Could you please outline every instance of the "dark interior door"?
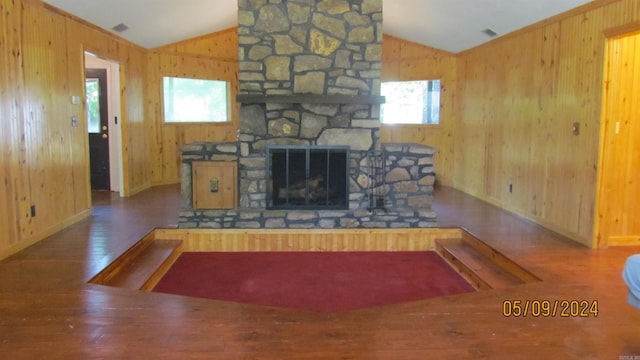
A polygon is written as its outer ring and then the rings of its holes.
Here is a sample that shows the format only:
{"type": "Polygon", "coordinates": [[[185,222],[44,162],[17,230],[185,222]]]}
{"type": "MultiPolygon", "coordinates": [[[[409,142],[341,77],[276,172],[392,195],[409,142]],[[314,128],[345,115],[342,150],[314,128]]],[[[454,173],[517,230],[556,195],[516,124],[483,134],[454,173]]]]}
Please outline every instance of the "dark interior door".
{"type": "Polygon", "coordinates": [[[109,146],[108,131],[108,109],[107,86],[107,74],[105,69],[86,69],[85,74],[88,130],[90,157],[91,189],[96,190],[110,190],[109,146]]]}

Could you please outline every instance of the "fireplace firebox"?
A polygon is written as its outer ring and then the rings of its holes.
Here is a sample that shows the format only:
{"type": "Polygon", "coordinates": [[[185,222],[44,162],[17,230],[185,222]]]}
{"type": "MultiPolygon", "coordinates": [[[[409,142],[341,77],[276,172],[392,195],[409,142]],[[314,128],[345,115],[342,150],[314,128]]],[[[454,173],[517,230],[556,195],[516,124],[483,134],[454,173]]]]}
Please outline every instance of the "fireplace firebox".
{"type": "Polygon", "coordinates": [[[266,166],[267,170],[267,209],[295,209],[310,210],[333,209],[348,209],[349,200],[349,146],[280,146],[274,145],[267,148],[266,166]]]}

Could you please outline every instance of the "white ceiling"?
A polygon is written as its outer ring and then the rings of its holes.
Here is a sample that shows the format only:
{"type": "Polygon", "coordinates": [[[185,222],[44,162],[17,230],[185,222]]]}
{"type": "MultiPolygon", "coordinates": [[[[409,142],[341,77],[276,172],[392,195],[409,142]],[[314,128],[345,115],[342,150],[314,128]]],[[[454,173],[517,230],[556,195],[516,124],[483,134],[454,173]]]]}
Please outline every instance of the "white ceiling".
{"type": "MultiPolygon", "coordinates": [[[[482,31],[489,28],[502,35],[587,3],[593,0],[388,0],[384,2],[384,33],[455,53],[477,46],[492,39],[482,31]]],[[[145,48],[152,48],[237,26],[237,0],[47,0],[43,1],[107,30],[123,22],[130,28],[119,35],[145,48]]]]}

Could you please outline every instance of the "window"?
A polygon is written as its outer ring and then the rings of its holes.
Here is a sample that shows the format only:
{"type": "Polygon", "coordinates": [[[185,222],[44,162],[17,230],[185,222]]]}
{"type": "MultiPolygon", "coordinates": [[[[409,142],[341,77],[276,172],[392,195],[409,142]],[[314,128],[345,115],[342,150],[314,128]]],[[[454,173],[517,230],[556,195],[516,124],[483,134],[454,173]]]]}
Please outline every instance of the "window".
{"type": "Polygon", "coordinates": [[[228,112],[228,97],[227,95],[228,83],[224,81],[194,79],[171,77],[163,77],[164,106],[164,122],[169,123],[204,122],[224,122],[229,121],[228,112]]]}
{"type": "Polygon", "coordinates": [[[88,133],[101,133],[100,103],[99,98],[100,93],[99,84],[99,78],[88,78],[85,80],[86,88],[87,118],[88,118],[88,133]]]}
{"type": "Polygon", "coordinates": [[[440,100],[440,80],[426,80],[423,81],[384,82],[381,86],[381,95],[386,97],[386,101],[381,108],[381,119],[383,123],[390,124],[439,124],[440,100]]]}

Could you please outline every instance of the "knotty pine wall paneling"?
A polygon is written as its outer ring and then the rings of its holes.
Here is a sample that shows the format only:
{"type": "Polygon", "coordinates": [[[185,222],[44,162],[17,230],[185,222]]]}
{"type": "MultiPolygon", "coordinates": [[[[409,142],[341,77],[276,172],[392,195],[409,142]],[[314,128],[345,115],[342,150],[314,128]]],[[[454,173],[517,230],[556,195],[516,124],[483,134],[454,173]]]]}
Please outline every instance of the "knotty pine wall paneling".
{"type": "Polygon", "coordinates": [[[123,108],[127,115],[123,128],[123,138],[126,144],[124,155],[128,165],[125,169],[125,188],[128,182],[130,193],[134,194],[151,187],[151,170],[153,166],[150,154],[153,125],[151,119],[146,119],[144,101],[145,95],[144,90],[146,81],[144,71],[145,51],[129,51],[126,65],[121,70],[124,78],[123,97],[123,108]]]}
{"type": "Polygon", "coordinates": [[[601,112],[605,39],[604,30],[636,21],[640,16],[640,2],[633,0],[596,2],[566,15],[556,17],[470,50],[458,54],[457,122],[454,131],[456,137],[453,181],[455,187],[537,222],[584,244],[592,247],[601,112]],[[572,131],[575,122],[580,125],[580,134],[576,136],[572,131]]]}
{"type": "Polygon", "coordinates": [[[0,35],[0,124],[0,167],[2,180],[0,184],[0,207],[2,211],[0,218],[0,258],[4,257],[8,249],[14,249],[20,237],[20,222],[27,220],[28,204],[30,200],[20,194],[27,193],[22,189],[25,184],[22,180],[25,176],[25,150],[22,144],[23,138],[24,113],[22,109],[24,105],[24,80],[22,76],[22,64],[23,46],[21,36],[22,7],[14,2],[6,0],[0,0],[0,22],[3,26],[0,35]]]}
{"type": "Polygon", "coordinates": [[[91,207],[87,137],[83,105],[73,105],[70,97],[74,95],[84,98],[83,51],[87,49],[107,59],[119,62],[125,70],[122,76],[124,85],[123,96],[127,104],[123,116],[128,135],[124,148],[129,168],[125,167],[127,190],[130,194],[150,187],[150,172],[148,130],[143,111],[144,58],[145,50],[127,42],[37,0],[0,0],[0,90],[1,94],[0,111],[1,130],[0,165],[2,182],[0,188],[1,219],[0,224],[0,260],[89,215],[91,207]],[[71,127],[71,116],[78,116],[78,126],[71,127]],[[35,217],[31,212],[31,206],[35,206],[35,217]]]}
{"type": "Polygon", "coordinates": [[[237,29],[227,30],[154,49],[146,55],[146,75],[145,93],[147,97],[146,117],[151,120],[151,164],[152,182],[157,185],[180,182],[180,145],[198,141],[235,142],[237,137],[239,104],[235,100],[238,89],[237,75],[238,71],[237,58],[237,29]],[[163,76],[169,76],[229,81],[231,85],[230,94],[230,122],[215,124],[163,124],[162,81],[163,76]]]}
{"type": "Polygon", "coordinates": [[[208,59],[214,59],[227,62],[238,62],[238,40],[237,29],[235,27],[213,33],[185,40],[153,49],[169,55],[197,57],[208,59]]]}
{"type": "Polygon", "coordinates": [[[24,77],[27,88],[25,129],[26,145],[26,163],[29,170],[28,180],[31,203],[36,210],[22,236],[39,238],[47,235],[49,229],[60,221],[61,213],[66,220],[88,212],[89,204],[86,194],[86,178],[83,173],[74,174],[73,162],[76,154],[84,164],[87,155],[73,153],[75,142],[82,142],[84,137],[83,127],[71,127],[71,115],[83,119],[82,105],[71,105],[70,95],[82,96],[82,92],[73,93],[71,89],[66,36],[67,29],[64,18],[36,6],[25,6],[24,25],[28,30],[23,32],[24,52],[24,77]],[[80,197],[80,206],[76,208],[75,197],[80,197]]]}
{"type": "Polygon", "coordinates": [[[78,91],[84,98],[84,50],[88,51],[106,60],[116,62],[120,65],[121,99],[121,125],[123,148],[123,188],[126,196],[132,195],[151,187],[150,138],[150,125],[145,116],[144,108],[145,72],[145,58],[146,50],[138,46],[116,37],[94,26],[54,8],[46,6],[48,10],[66,19],[68,30],[67,50],[70,54],[69,57],[73,63],[70,67],[74,69],[72,74],[74,86],[80,87],[74,93],[78,91]]]}
{"type": "Polygon", "coordinates": [[[444,185],[453,185],[453,170],[454,152],[453,131],[455,123],[454,111],[455,107],[455,93],[457,85],[457,59],[454,54],[407,41],[385,34],[383,41],[382,70],[382,81],[403,81],[440,79],[442,87],[440,121],[440,125],[381,125],[381,142],[412,142],[432,146],[438,150],[435,156],[435,169],[437,182],[444,185]]]}
{"type": "Polygon", "coordinates": [[[435,239],[446,239],[461,238],[463,230],[456,228],[422,229],[410,228],[398,229],[309,229],[305,230],[277,229],[226,229],[219,231],[212,229],[156,229],[153,235],[156,240],[180,240],[184,242],[182,246],[184,251],[206,252],[215,251],[229,252],[274,251],[416,251],[435,250],[435,239]]]}
{"type": "Polygon", "coordinates": [[[640,245],[640,217],[637,210],[640,196],[640,184],[637,180],[640,166],[640,91],[640,22],[634,35],[611,38],[607,45],[606,81],[603,123],[602,157],[598,199],[598,223],[596,227],[596,239],[599,246],[640,245]]]}
{"type": "Polygon", "coordinates": [[[151,187],[149,152],[150,144],[149,125],[145,118],[144,105],[144,88],[145,80],[144,63],[146,50],[119,38],[69,15],[61,13],[54,8],[47,8],[66,19],[68,29],[68,51],[73,54],[73,69],[79,68],[79,72],[73,72],[74,84],[79,84],[81,94],[84,94],[83,76],[83,51],[89,51],[106,60],[113,61],[120,64],[121,90],[121,122],[123,145],[123,170],[125,195],[132,195],[151,187]]]}

